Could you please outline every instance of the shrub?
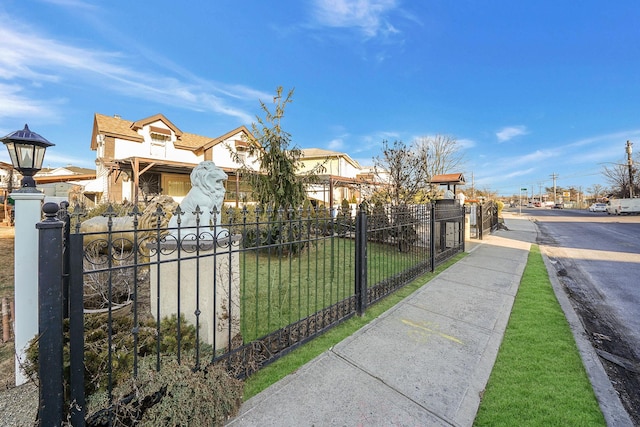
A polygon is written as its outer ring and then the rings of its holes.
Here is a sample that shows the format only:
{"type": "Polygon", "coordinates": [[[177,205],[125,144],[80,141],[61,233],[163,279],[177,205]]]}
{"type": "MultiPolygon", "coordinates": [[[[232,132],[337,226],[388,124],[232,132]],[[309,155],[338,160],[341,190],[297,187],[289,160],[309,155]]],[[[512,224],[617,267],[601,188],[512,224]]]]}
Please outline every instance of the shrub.
{"type": "Polygon", "coordinates": [[[113,425],[164,426],[221,426],[232,416],[236,414],[241,404],[244,386],[242,382],[230,376],[222,367],[211,365],[199,370],[190,369],[191,363],[178,364],[174,356],[169,356],[162,359],[163,370],[156,371],[154,363],[147,358],[141,364],[138,378],[128,380],[114,389],[114,405],[109,405],[106,394],[102,393],[93,397],[89,405],[93,413],[88,419],[87,425],[99,425],[105,421],[109,422],[113,425]]]}
{"type": "MultiPolygon", "coordinates": [[[[85,372],[85,392],[89,394],[107,390],[109,378],[109,370],[108,323],[106,314],[85,316],[85,352],[84,356],[85,372]]],[[[111,355],[112,359],[111,376],[112,384],[116,385],[129,379],[133,375],[134,352],[134,337],[132,333],[133,323],[131,316],[124,315],[120,316],[114,315],[111,324],[111,355]]],[[[138,332],[138,347],[137,354],[141,361],[145,356],[155,355],[157,350],[157,324],[151,317],[139,323],[138,332]]],[[[171,353],[176,354],[179,346],[176,339],[178,322],[176,314],[161,320],[160,329],[160,350],[162,354],[171,353]]],[[[23,368],[26,375],[31,378],[37,378],[38,372],[38,342],[37,337],[31,341],[26,353],[27,359],[23,368]]],[[[188,351],[194,349],[196,332],[195,327],[191,325],[181,315],[181,338],[180,347],[181,351],[188,351]]],[[[65,320],[64,329],[64,365],[65,377],[69,378],[69,323],[65,320]]]]}
{"type": "Polygon", "coordinates": [[[389,217],[386,210],[382,204],[375,204],[368,221],[368,239],[374,242],[386,243],[390,235],[390,224],[389,217]]]}
{"type": "MultiPolygon", "coordinates": [[[[150,318],[140,323],[138,338],[138,376],[133,379],[134,348],[131,316],[112,316],[112,389],[113,405],[108,398],[108,323],[106,314],[85,316],[85,392],[88,396],[89,411],[94,413],[88,419],[87,425],[129,425],[152,426],[222,425],[228,418],[236,413],[240,405],[243,392],[243,383],[227,373],[224,368],[210,365],[194,371],[195,361],[196,329],[181,316],[181,364],[177,359],[178,344],[177,338],[178,319],[176,315],[161,320],[160,327],[161,370],[156,372],[157,332],[157,323],[150,318]]],[[[26,353],[27,360],[23,369],[29,377],[36,379],[38,372],[38,347],[36,338],[31,343],[26,353]]],[[[69,378],[69,333],[68,322],[64,324],[64,364],[65,378],[69,378]]],[[[70,407],[68,400],[64,407],[70,407]]]]}

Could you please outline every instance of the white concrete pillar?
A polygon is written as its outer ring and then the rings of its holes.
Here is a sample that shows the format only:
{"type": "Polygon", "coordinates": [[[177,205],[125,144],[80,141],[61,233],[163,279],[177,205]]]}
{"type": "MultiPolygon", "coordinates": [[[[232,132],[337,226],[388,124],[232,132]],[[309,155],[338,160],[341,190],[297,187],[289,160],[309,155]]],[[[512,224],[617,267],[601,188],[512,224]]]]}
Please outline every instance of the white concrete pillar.
{"type": "Polygon", "coordinates": [[[15,202],[14,291],[14,304],[15,310],[14,314],[15,354],[15,379],[16,385],[21,385],[29,379],[23,374],[21,367],[25,359],[25,351],[29,343],[38,333],[38,233],[35,225],[41,221],[41,207],[44,197],[43,193],[33,190],[35,192],[14,192],[9,195],[15,202]]]}
{"type": "Polygon", "coordinates": [[[225,349],[230,338],[234,338],[240,331],[240,280],[239,255],[237,248],[229,252],[229,244],[238,245],[240,241],[237,235],[234,243],[230,243],[228,238],[217,240],[218,248],[213,248],[213,241],[200,241],[199,262],[194,258],[196,241],[183,240],[181,246],[183,251],[181,255],[192,259],[179,259],[175,243],[168,242],[162,246],[162,250],[154,254],[153,261],[159,263],[160,272],[155,265],[151,265],[150,302],[152,315],[157,319],[159,307],[161,319],[180,312],[192,326],[196,325],[196,311],[200,312],[199,318],[200,340],[214,346],[215,350],[225,349]],[[181,299],[178,303],[178,286],[179,282],[181,299]],[[231,319],[228,313],[231,308],[231,319]]]}

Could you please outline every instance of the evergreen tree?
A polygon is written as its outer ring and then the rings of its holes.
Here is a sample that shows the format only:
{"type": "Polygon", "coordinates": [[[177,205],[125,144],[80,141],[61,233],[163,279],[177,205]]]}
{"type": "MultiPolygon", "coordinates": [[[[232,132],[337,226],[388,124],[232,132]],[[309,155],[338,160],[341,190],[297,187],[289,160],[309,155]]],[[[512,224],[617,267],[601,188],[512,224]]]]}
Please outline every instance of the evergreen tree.
{"type": "Polygon", "coordinates": [[[258,172],[243,167],[243,173],[247,175],[252,188],[254,198],[263,206],[272,206],[276,209],[286,209],[301,206],[306,197],[304,177],[296,175],[301,167],[300,159],[302,155],[301,150],[295,146],[291,147],[291,135],[282,129],[281,123],[287,104],[292,103],[293,89],[289,91],[286,98],[282,98],[282,87],[278,87],[274,99],[275,109],[273,113],[264,102],[260,101],[261,107],[264,113],[264,118],[256,116],[258,122],[252,124],[253,141],[249,146],[249,154],[257,159],[260,167],[258,172]]]}

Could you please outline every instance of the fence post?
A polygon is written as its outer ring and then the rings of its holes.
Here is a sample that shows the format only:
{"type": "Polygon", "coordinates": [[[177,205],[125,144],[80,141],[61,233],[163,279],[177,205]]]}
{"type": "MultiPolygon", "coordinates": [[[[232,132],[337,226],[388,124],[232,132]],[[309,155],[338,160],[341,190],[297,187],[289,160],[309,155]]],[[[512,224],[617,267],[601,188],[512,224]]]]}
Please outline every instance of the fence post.
{"type": "Polygon", "coordinates": [[[435,270],[436,258],[435,254],[436,250],[435,238],[436,230],[436,206],[434,202],[431,202],[430,206],[431,210],[430,217],[430,240],[429,238],[430,246],[430,252],[431,272],[433,273],[435,270]]]}
{"type": "Polygon", "coordinates": [[[367,303],[367,250],[366,246],[367,240],[367,218],[365,210],[361,206],[357,213],[356,220],[355,243],[355,279],[356,311],[358,315],[363,316],[366,309],[367,303]]]}
{"type": "Polygon", "coordinates": [[[484,225],[483,220],[484,214],[483,216],[484,206],[482,203],[479,205],[477,221],[478,227],[478,235],[480,240],[484,239],[483,238],[483,231],[484,225]]]}
{"type": "Polygon", "coordinates": [[[462,252],[466,252],[466,209],[463,203],[460,206],[462,216],[461,221],[459,225],[460,232],[459,235],[459,239],[461,239],[462,245],[462,252]]]}
{"type": "Polygon", "coordinates": [[[59,209],[57,203],[45,203],[42,209],[45,215],[45,220],[36,224],[39,234],[38,285],[38,304],[39,308],[38,323],[39,336],[38,343],[38,370],[40,382],[39,389],[39,420],[41,426],[61,426],[63,419],[64,396],[63,379],[63,288],[62,273],[63,229],[64,223],[55,218],[59,209]]]}
{"type": "Polygon", "coordinates": [[[70,410],[71,426],[85,426],[86,409],[85,404],[84,375],[84,309],[83,286],[83,261],[84,257],[83,244],[83,234],[75,233],[69,235],[67,242],[67,254],[69,271],[67,270],[69,290],[69,358],[70,366],[69,377],[70,410]]]}
{"type": "MultiPolygon", "coordinates": [[[[65,319],[69,317],[69,278],[68,274],[70,260],[67,249],[63,248],[63,316],[65,319]]],[[[64,242],[68,242],[70,233],[70,217],[68,213],[69,202],[63,200],[60,204],[60,208],[57,214],[58,219],[64,222],[63,235],[64,242]]]]}

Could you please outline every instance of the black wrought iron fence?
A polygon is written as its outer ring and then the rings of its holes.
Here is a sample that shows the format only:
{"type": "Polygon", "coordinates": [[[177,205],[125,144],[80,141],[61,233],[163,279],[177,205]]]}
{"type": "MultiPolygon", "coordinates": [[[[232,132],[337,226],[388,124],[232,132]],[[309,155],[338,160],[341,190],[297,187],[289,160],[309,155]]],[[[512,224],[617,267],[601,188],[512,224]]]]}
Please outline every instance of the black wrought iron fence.
{"type": "Polygon", "coordinates": [[[475,210],[476,214],[475,226],[476,230],[476,238],[482,239],[484,235],[494,231],[499,226],[499,215],[497,202],[489,201],[484,203],[477,205],[475,210]]]}
{"type": "MultiPolygon", "coordinates": [[[[159,204],[143,212],[135,208],[125,217],[116,217],[113,209],[107,209],[88,231],[80,226],[84,213],[78,208],[57,215],[64,219],[59,228],[69,231],[60,250],[67,255],[61,280],[70,291],[64,303],[69,319],[69,335],[64,341],[71,346],[70,386],[71,416],[77,426],[85,419],[85,395],[104,389],[112,400],[112,390],[127,377],[136,376],[141,360],[152,360],[156,370],[161,370],[166,356],[197,369],[210,364],[221,364],[236,377],[243,378],[357,313],[363,314],[367,307],[464,249],[464,209],[455,203],[438,203],[431,205],[361,207],[353,217],[350,211],[308,208],[288,209],[262,209],[253,207],[212,212],[210,223],[200,224],[196,213],[196,227],[167,227],[167,217],[172,215],[159,204]]],[[[60,232],[54,227],[45,227],[41,232],[60,232]]]]}

